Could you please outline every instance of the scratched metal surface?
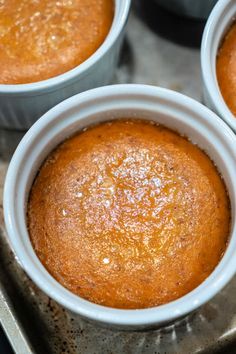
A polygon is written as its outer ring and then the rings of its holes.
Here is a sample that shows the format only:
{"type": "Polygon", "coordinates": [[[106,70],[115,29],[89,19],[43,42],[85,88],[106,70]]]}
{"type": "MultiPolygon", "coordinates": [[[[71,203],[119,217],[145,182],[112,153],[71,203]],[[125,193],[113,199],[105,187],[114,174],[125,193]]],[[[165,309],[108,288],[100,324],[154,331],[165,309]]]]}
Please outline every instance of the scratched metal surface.
{"type": "MultiPolygon", "coordinates": [[[[204,306],[193,315],[167,328],[146,332],[123,332],[101,328],[87,323],[83,320],[73,315],[50,299],[33,284],[20,267],[11,251],[7,242],[2,213],[2,189],[5,175],[10,158],[16,146],[23,134],[15,131],[6,131],[0,130],[0,320],[16,352],[20,354],[37,353],[47,354],[56,353],[100,354],[117,353],[127,354],[150,353],[170,354],[205,353],[236,353],[236,313],[236,278],[229,285],[209,303],[204,306]]],[[[114,78],[114,82],[123,83],[127,82],[138,83],[144,83],[163,86],[179,91],[200,100],[202,95],[201,86],[199,51],[180,47],[160,38],[151,32],[137,16],[132,12],[128,26],[126,38],[119,67],[114,78]]]]}

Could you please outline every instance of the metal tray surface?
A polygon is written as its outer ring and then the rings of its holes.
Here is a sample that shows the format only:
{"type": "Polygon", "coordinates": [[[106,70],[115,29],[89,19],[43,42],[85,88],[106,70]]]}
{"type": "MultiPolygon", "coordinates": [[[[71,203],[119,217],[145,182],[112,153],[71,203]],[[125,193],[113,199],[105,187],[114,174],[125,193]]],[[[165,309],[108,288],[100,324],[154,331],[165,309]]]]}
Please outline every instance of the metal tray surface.
{"type": "MultiPolygon", "coordinates": [[[[30,354],[34,353],[51,354],[65,353],[72,354],[137,354],[142,353],[149,354],[168,354],[177,353],[182,354],[207,353],[236,353],[236,278],[220,293],[210,302],[193,314],[178,323],[166,328],[144,332],[124,332],[101,328],[73,315],[42,293],[27,276],[21,268],[9,247],[4,227],[2,207],[2,190],[7,166],[17,144],[23,136],[22,132],[0,130],[0,320],[13,347],[17,354],[30,354]]],[[[181,47],[164,40],[150,31],[146,25],[132,12],[128,23],[127,32],[120,63],[114,79],[115,83],[144,83],[167,87],[184,93],[201,101],[202,90],[201,85],[199,51],[181,47]]]]}

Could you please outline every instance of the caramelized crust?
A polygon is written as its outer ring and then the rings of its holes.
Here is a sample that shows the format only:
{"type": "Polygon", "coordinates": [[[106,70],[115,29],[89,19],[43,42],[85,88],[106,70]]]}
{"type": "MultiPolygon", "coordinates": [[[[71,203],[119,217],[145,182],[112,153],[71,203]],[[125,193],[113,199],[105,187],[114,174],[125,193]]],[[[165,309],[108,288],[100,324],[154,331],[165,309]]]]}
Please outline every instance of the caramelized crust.
{"type": "Polygon", "coordinates": [[[236,25],[234,24],[226,35],[218,54],[216,65],[218,83],[223,97],[225,102],[232,113],[236,116],[236,25]]]}
{"type": "Polygon", "coordinates": [[[178,298],[194,289],[213,271],[224,253],[229,234],[230,218],[230,207],[224,184],[211,160],[199,148],[171,130],[143,121],[121,120],[95,126],[70,138],[63,143],[47,158],[33,184],[28,205],[28,227],[33,246],[39,258],[47,269],[63,286],[84,298],[96,303],[116,308],[135,309],[150,307],[166,303],[178,298]]]}
{"type": "Polygon", "coordinates": [[[59,75],[79,65],[89,57],[100,47],[108,33],[112,23],[114,11],[114,5],[112,0],[17,0],[5,0],[0,2],[0,84],[15,84],[30,83],[47,79],[59,75]]]}

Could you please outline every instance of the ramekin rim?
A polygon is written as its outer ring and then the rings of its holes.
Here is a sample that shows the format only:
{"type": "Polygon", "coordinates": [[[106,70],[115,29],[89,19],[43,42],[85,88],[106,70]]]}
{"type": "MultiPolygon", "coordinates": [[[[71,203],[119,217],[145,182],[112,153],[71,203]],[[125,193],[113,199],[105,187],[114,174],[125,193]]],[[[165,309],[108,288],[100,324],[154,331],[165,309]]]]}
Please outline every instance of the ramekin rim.
{"type": "MultiPolygon", "coordinates": [[[[18,95],[27,93],[32,94],[36,94],[42,91],[47,90],[55,90],[59,85],[64,87],[66,83],[75,79],[79,75],[81,76],[86,74],[87,70],[97,63],[96,62],[104,56],[108,50],[112,47],[124,28],[128,19],[131,4],[131,0],[123,0],[123,5],[122,12],[119,17],[119,21],[116,20],[117,13],[116,9],[113,20],[112,25],[104,41],[101,45],[92,55],[79,65],[61,74],[51,78],[44,80],[31,83],[21,84],[0,84],[0,95],[3,94],[18,95]]],[[[116,8],[117,2],[118,0],[114,0],[115,6],[116,8]]]]}
{"type": "MultiPolygon", "coordinates": [[[[20,260],[24,268],[37,285],[51,297],[70,310],[88,318],[116,325],[139,326],[145,326],[154,324],[158,322],[168,322],[185,315],[202,305],[210,299],[219,291],[224,287],[233,276],[236,270],[236,263],[233,256],[224,267],[229,270],[214,280],[215,274],[214,270],[208,278],[213,283],[209,292],[209,286],[205,281],[195,289],[181,298],[167,304],[152,308],[133,310],[125,310],[115,309],[94,304],[71,293],[56,282],[61,288],[61,292],[54,292],[53,288],[44,283],[44,278],[38,269],[31,270],[27,264],[28,260],[23,259],[21,254],[20,260]],[[70,299],[74,298],[80,307],[79,310],[70,299]],[[201,292],[200,300],[195,297],[201,292]],[[63,295],[68,294],[68,298],[63,295]]],[[[4,188],[4,213],[5,221],[9,235],[15,232],[12,221],[14,217],[11,212],[10,200],[8,197],[12,189],[11,185],[13,177],[15,176],[20,165],[20,159],[24,154],[30,141],[31,132],[33,132],[32,139],[51,121],[56,118],[59,109],[65,110],[69,108],[72,103],[78,103],[78,95],[80,102],[97,93],[98,96],[116,94],[117,96],[117,91],[125,93],[137,94],[149,96],[165,96],[169,100],[177,100],[182,107],[187,106],[200,115],[207,114],[219,127],[220,135],[222,128],[232,140],[227,143],[231,146],[236,139],[234,134],[228,126],[210,110],[198,102],[188,97],[176,92],[166,89],[147,85],[127,84],[113,85],[87,91],[66,100],[59,104],[48,112],[28,131],[14,154],[13,159],[9,167],[4,188]],[[18,161],[18,169],[16,167],[18,161]]],[[[16,253],[16,242],[11,244],[16,253]]],[[[235,227],[231,233],[235,232],[235,227]]],[[[56,280],[50,276],[52,280],[56,280]]],[[[226,250],[226,253],[230,251],[226,250]]]]}
{"type": "Polygon", "coordinates": [[[202,76],[205,86],[207,90],[207,94],[210,96],[214,106],[215,106],[217,113],[219,113],[229,126],[236,131],[236,119],[230,110],[225,102],[221,93],[217,82],[215,82],[214,77],[215,66],[212,68],[210,57],[211,59],[211,49],[210,47],[216,26],[221,17],[222,13],[233,0],[219,0],[214,7],[208,19],[203,33],[201,45],[201,51],[200,55],[201,63],[202,76]]]}

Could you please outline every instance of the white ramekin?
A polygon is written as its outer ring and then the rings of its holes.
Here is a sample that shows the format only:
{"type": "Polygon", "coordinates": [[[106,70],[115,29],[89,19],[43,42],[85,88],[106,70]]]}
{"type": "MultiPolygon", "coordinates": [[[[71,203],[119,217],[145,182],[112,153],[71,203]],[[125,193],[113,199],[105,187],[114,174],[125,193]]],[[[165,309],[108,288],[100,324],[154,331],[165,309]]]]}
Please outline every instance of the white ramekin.
{"type": "Polygon", "coordinates": [[[7,173],[4,191],[4,211],[5,221],[10,243],[19,261],[29,276],[43,291],[60,304],[73,312],[92,320],[105,324],[121,327],[125,329],[141,329],[154,326],[160,326],[188,314],[209,300],[219,291],[223,288],[236,272],[236,239],[235,216],[236,188],[236,156],[235,152],[236,138],[234,134],[227,125],[210,110],[194,100],[175,92],[166,89],[142,85],[115,85],[95,89],[85,92],[70,98],[53,108],[34,124],[21,141],[12,159],[7,173]],[[153,120],[178,131],[207,152],[214,162],[223,176],[228,190],[232,209],[232,226],[229,244],[224,256],[212,274],[197,288],[181,298],[168,304],[153,308],[137,310],[123,310],[110,308],[94,304],[73,294],[57,282],[46,270],[40,262],[33,250],[27,230],[26,221],[26,209],[28,194],[36,174],[42,163],[47,156],[59,143],[72,134],[93,123],[119,118],[121,117],[143,118],[153,120]]]}
{"type": "Polygon", "coordinates": [[[208,107],[214,110],[236,133],[236,119],[229,109],[224,100],[220,91],[217,79],[216,70],[216,59],[219,48],[224,37],[236,17],[236,0],[219,0],[211,13],[204,30],[201,47],[201,65],[203,81],[204,97],[204,101],[208,107]]]}
{"type": "Polygon", "coordinates": [[[84,62],[75,68],[61,75],[39,82],[26,84],[10,85],[0,84],[0,128],[20,129],[24,130],[29,128],[39,117],[56,104],[69,97],[83,91],[110,83],[112,79],[118,60],[124,32],[125,25],[127,21],[130,7],[131,0],[114,0],[115,6],[115,13],[113,22],[109,33],[104,42],[95,53],[84,62]]]}

